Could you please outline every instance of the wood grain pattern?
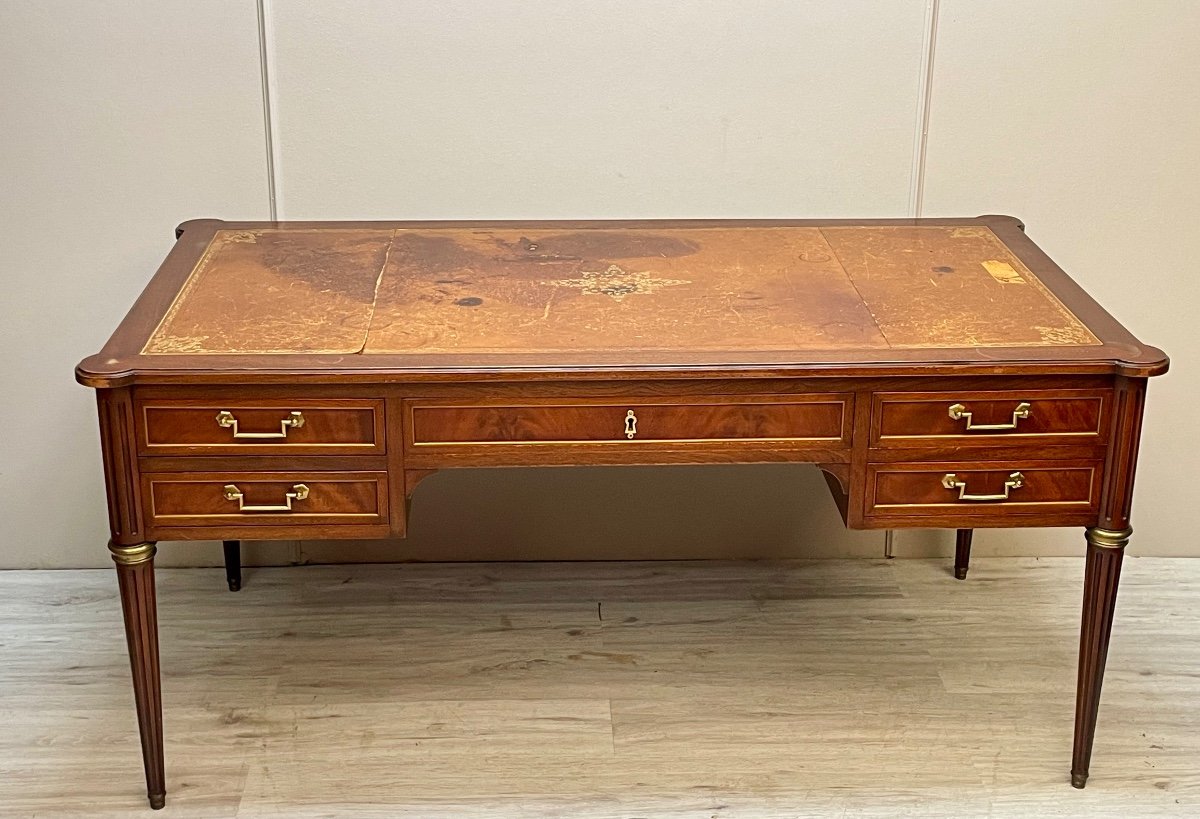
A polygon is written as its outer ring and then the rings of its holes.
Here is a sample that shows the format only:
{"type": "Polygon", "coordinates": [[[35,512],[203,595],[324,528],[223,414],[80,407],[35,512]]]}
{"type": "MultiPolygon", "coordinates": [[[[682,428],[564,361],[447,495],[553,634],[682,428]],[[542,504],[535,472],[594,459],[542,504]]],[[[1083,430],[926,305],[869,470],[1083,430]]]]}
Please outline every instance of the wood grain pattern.
{"type": "Polygon", "coordinates": [[[610,403],[576,400],[556,403],[533,400],[523,405],[475,402],[456,404],[410,401],[408,407],[413,446],[464,444],[611,442],[622,444],[670,441],[712,441],[739,440],[788,442],[794,445],[848,443],[852,396],[815,394],[792,398],[761,396],[675,400],[631,395],[610,403]]]}
{"type": "MultiPolygon", "coordinates": [[[[171,816],[183,819],[309,819],[350,815],[372,819],[559,819],[706,819],[712,815],[769,819],[828,816],[1176,817],[1200,814],[1200,643],[1196,639],[1200,560],[1139,558],[1125,562],[1092,784],[1082,792],[1065,786],[1082,559],[981,558],[971,567],[972,582],[954,583],[942,560],[861,560],[646,563],[428,564],[247,569],[245,591],[224,594],[222,569],[157,569],[171,816]]],[[[149,815],[137,776],[140,744],[132,723],[116,584],[105,571],[0,571],[0,705],[7,718],[1,742],[0,815],[97,819],[149,815]]]]}
{"type": "Polygon", "coordinates": [[[167,473],[146,472],[142,475],[143,489],[148,505],[147,515],[153,527],[218,527],[228,525],[323,525],[386,524],[388,512],[387,472],[242,472],[230,471],[167,473]],[[263,507],[274,509],[288,502],[288,496],[299,485],[307,488],[306,497],[290,499],[290,511],[256,511],[263,507]],[[234,486],[244,497],[241,504],[225,495],[226,486],[234,486]]]}
{"type": "Polygon", "coordinates": [[[139,399],[136,403],[140,453],[159,455],[200,454],[328,454],[383,454],[386,450],[385,423],[382,399],[322,399],[306,393],[286,400],[254,399],[240,393],[214,400],[175,396],[164,399],[139,399]],[[238,438],[233,428],[218,424],[217,415],[228,412],[237,422],[237,434],[283,434],[278,438],[238,438]],[[282,428],[280,423],[299,411],[303,419],[303,426],[282,428]]]}
{"type": "Polygon", "coordinates": [[[1103,444],[1109,433],[1108,412],[1113,397],[1109,391],[1028,390],[1019,392],[974,392],[874,393],[876,405],[871,438],[872,446],[893,447],[953,442],[957,446],[996,446],[1037,443],[1042,445],[1081,444],[1103,444]],[[954,419],[947,410],[953,405],[960,405],[971,414],[970,423],[974,425],[1016,425],[1012,430],[968,429],[968,419],[954,419]],[[1027,417],[1014,419],[1014,411],[1022,404],[1029,404],[1027,417]]]}
{"type": "Polygon", "coordinates": [[[1100,464],[1063,463],[1052,461],[964,462],[891,464],[871,467],[868,472],[867,513],[946,514],[952,509],[961,514],[1017,516],[1024,511],[1048,511],[1047,507],[1072,506],[1095,510],[1099,505],[1100,482],[1100,464]],[[959,499],[960,489],[946,488],[942,478],[953,473],[958,481],[966,484],[966,498],[959,499]],[[1006,495],[1007,499],[990,501],[973,501],[966,499],[974,495],[1006,495]],[[1022,474],[1021,487],[1005,487],[1014,472],[1022,474]]]}
{"type": "Polygon", "coordinates": [[[136,457],[135,422],[131,391],[127,389],[99,390],[96,395],[108,511],[112,541],[119,544],[136,544],[145,540],[136,457]]]}

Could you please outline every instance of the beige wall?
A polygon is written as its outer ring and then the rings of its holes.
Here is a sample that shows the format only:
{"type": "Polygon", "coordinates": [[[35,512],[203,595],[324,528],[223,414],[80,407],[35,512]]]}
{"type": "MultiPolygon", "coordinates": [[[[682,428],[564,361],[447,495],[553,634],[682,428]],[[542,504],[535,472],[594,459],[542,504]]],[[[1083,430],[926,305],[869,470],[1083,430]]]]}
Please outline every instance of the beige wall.
{"type": "MultiPolygon", "coordinates": [[[[1135,525],[1138,553],[1198,553],[1168,510],[1184,507],[1182,469],[1198,445],[1169,435],[1188,414],[1184,399],[1196,390],[1185,313],[1199,290],[1184,259],[1200,218],[1194,163],[1200,144],[1200,6],[1187,2],[1089,4],[1087,15],[1060,4],[942,0],[936,18],[924,0],[829,2],[593,2],[267,2],[264,17],[274,164],[268,168],[257,13],[254,2],[29,3],[0,0],[0,270],[4,277],[2,330],[15,377],[0,413],[1,566],[104,565],[105,522],[92,397],[70,380],[73,364],[100,344],[169,246],[173,225],[190,217],[267,218],[272,170],[280,218],[575,217],[886,215],[1014,212],[1028,221],[1030,234],[1140,335],[1174,353],[1177,371],[1153,385],[1135,525]],[[920,162],[928,79],[928,151],[920,162]]],[[[254,548],[260,560],[602,556],[881,554],[883,533],[844,533],[820,477],[804,466],[472,471],[438,474],[418,488],[409,540],[392,544],[281,544],[254,548]]],[[[1078,553],[1077,532],[981,533],[978,553],[1078,553]]],[[[946,533],[899,533],[900,554],[944,552],[946,533]]],[[[212,562],[218,550],[207,543],[163,549],[165,562],[212,562]]]]}

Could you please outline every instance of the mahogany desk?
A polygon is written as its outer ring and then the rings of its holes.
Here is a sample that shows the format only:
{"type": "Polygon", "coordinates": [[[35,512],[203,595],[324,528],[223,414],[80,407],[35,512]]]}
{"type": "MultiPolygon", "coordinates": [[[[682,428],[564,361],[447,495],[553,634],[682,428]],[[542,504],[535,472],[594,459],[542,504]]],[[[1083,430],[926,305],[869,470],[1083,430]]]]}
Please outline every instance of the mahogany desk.
{"type": "Polygon", "coordinates": [[[1168,369],[1163,352],[1140,344],[1028,239],[1014,217],[933,220],[535,223],[232,223],[202,219],[181,225],[172,251],[107,346],[78,366],[77,379],[97,392],[114,561],[120,584],[150,805],[163,807],[165,790],[153,560],[156,541],[402,537],[416,483],[438,468],[791,461],[818,465],[848,526],[858,528],[943,527],[959,529],[959,576],[973,527],[1086,526],[1086,565],[1071,783],[1086,783],[1122,556],[1128,541],[1131,495],[1147,378],[1168,369]]]}

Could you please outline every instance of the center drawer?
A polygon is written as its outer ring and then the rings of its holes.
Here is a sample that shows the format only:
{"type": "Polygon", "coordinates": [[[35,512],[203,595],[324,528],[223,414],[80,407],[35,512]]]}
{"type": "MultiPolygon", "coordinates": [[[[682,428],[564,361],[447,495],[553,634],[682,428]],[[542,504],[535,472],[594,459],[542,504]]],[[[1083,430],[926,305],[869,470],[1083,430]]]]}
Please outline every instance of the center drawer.
{"type": "Polygon", "coordinates": [[[457,446],[602,444],[612,446],[635,446],[648,443],[773,442],[820,446],[849,443],[850,394],[808,394],[793,396],[736,396],[705,398],[632,397],[625,399],[568,400],[534,399],[519,402],[416,400],[406,402],[409,446],[417,448],[457,446]]]}

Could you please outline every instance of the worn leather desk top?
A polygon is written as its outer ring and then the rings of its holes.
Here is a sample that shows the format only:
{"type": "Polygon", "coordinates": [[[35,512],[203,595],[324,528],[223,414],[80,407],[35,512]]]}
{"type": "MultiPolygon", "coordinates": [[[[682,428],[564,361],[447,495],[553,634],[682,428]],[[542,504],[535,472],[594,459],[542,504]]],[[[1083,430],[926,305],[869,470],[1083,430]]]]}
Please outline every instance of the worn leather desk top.
{"type": "Polygon", "coordinates": [[[142,372],[192,366],[226,368],[300,366],[434,370],[470,367],[583,369],[623,364],[651,368],[991,362],[1065,362],[1086,368],[1147,371],[1166,363],[1160,352],[1143,347],[1043,255],[1009,216],[972,219],[855,222],[419,223],[225,223],[210,219],[185,224],[182,239],[108,348],[81,368],[81,380],[131,368],[142,372]]]}

